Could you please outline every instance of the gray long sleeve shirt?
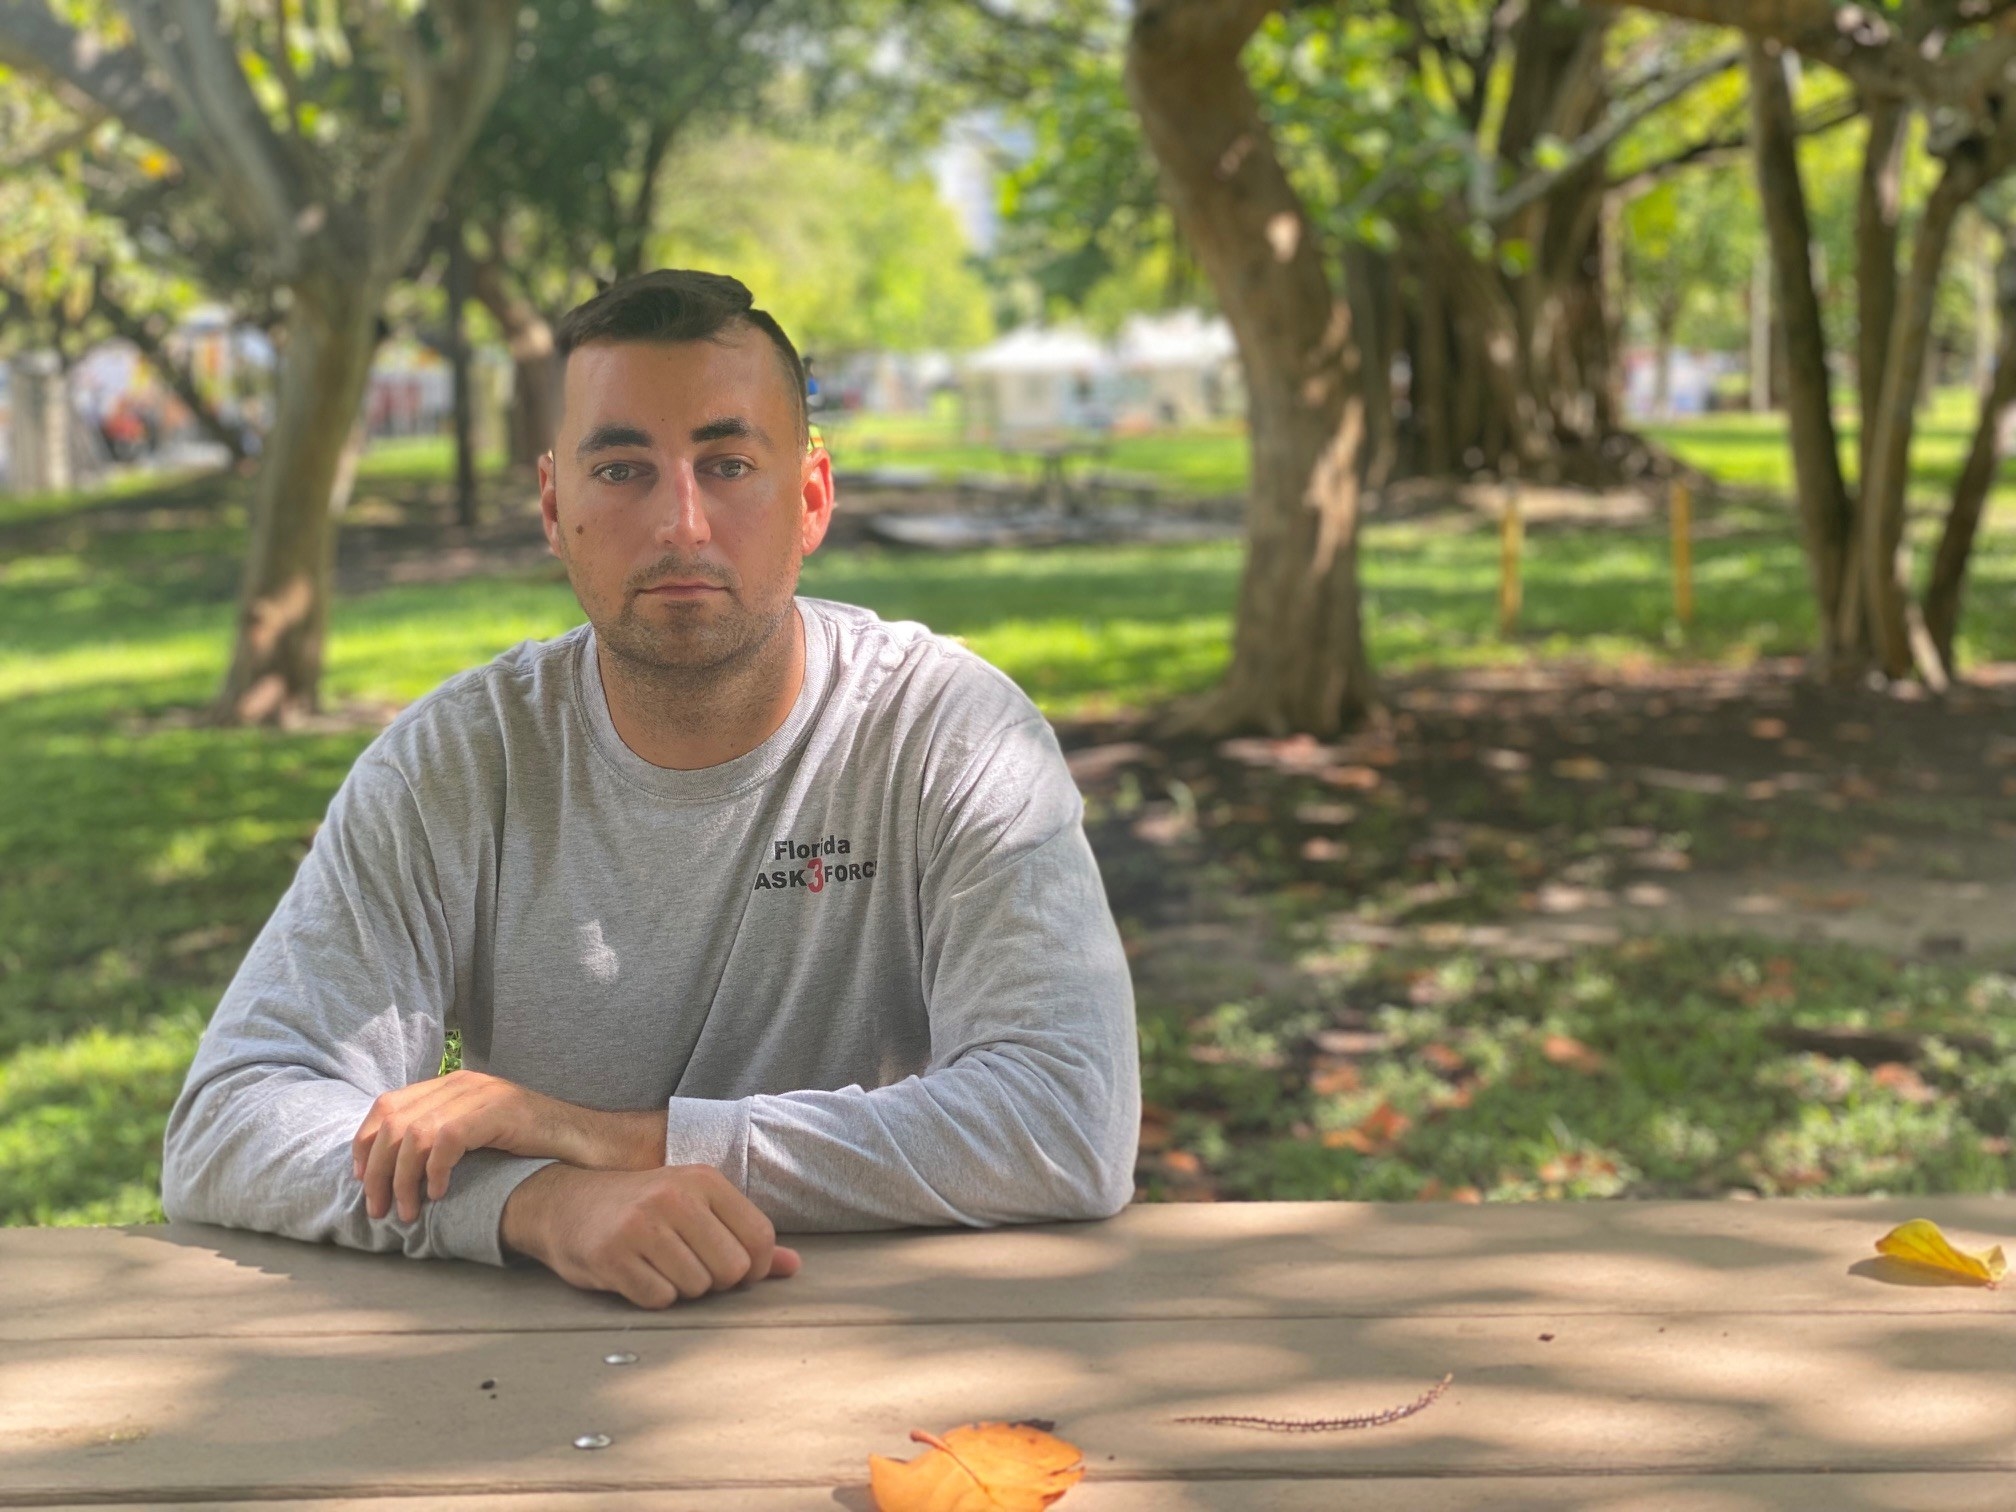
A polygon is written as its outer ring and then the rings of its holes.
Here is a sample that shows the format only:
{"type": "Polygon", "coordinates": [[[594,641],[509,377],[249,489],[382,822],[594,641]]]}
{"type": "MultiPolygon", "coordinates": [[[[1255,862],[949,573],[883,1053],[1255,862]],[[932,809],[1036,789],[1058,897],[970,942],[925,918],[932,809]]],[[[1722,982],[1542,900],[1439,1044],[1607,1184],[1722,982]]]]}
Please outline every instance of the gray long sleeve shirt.
{"type": "Polygon", "coordinates": [[[203,1039],[166,1131],[162,1202],[170,1216],[366,1248],[500,1263],[500,1213],[514,1186],[547,1161],[473,1151],[415,1222],[369,1218],[348,1145],[376,1096],[435,1074],[448,1026],[461,1028],[464,1064],[589,1108],[667,1108],[666,1163],[715,1165],[785,1231],[1106,1217],[1131,1197],[1140,1078],[1129,974],[1081,822],[1081,804],[1047,723],[1010,680],[952,642],[856,608],[801,597],[807,663],[802,690],[782,727],[746,756],[701,771],[660,769],[629,750],[610,721],[589,626],[516,648],[447,682],[403,712],[360,757],[332,800],[310,852],[231,983],[203,1039]]]}

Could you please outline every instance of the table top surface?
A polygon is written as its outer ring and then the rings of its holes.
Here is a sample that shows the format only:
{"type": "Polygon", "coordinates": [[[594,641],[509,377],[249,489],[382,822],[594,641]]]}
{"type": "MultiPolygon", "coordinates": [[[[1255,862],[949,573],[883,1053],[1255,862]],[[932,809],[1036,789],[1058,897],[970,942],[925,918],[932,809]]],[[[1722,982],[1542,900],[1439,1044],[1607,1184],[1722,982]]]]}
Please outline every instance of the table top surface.
{"type": "Polygon", "coordinates": [[[1041,1417],[1084,1452],[1090,1474],[1057,1505],[1071,1512],[1229,1509],[1814,1508],[2006,1509],[2016,1505],[2016,1293],[1952,1285],[1874,1256],[1874,1239],[1906,1217],[1932,1217],[1966,1248],[2016,1235],[2016,1202],[1989,1197],[1901,1200],[1520,1205],[1228,1204],[1136,1207],[1106,1224],[806,1237],[802,1275],[652,1313],[568,1287],[542,1270],[411,1261],[198,1226],[0,1230],[0,1507],[267,1505],[296,1512],[555,1509],[559,1512],[771,1512],[868,1507],[867,1455],[910,1456],[909,1429],[1041,1417]],[[1377,1428],[1288,1435],[1172,1421],[1195,1413],[1338,1418],[1411,1401],[1446,1373],[1454,1384],[1420,1414],[1377,1428]],[[608,1448],[575,1450],[580,1434],[608,1435],[608,1448]]]}

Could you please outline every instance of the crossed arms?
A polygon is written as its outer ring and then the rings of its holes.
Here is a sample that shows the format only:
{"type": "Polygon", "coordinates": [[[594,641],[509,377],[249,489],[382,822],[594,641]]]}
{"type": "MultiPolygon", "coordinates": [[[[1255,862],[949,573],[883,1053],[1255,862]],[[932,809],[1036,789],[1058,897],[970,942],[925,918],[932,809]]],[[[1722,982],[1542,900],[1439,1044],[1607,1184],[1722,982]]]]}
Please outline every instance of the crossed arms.
{"type": "Polygon", "coordinates": [[[461,901],[444,896],[415,789],[393,760],[374,751],[361,758],[337,794],[309,855],[221,1002],[168,1123],[162,1197],[170,1216],[373,1249],[501,1263],[514,1251],[542,1261],[575,1284],[619,1291],[646,1306],[796,1266],[773,1232],[1106,1217],[1130,1197],[1140,1090],[1126,964],[1070,797],[984,806],[1007,827],[955,848],[921,893],[930,1065],[886,1087],[786,1091],[720,1100],[675,1095],[663,1107],[612,1112],[576,1106],[474,1070],[437,1078],[445,1028],[463,1010],[474,968],[461,901]],[[1090,918],[1098,927],[1060,942],[1049,919],[1090,918]]]}

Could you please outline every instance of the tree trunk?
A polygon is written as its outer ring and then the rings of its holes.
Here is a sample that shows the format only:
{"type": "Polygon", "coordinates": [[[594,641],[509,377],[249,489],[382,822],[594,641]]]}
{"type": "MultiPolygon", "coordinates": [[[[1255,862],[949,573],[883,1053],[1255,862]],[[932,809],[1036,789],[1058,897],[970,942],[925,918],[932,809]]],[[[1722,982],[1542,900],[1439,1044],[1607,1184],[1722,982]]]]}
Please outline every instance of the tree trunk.
{"type": "Polygon", "coordinates": [[[1411,323],[1415,338],[1410,352],[1409,391],[1412,418],[1420,439],[1418,470],[1433,477],[1456,473],[1459,459],[1452,437],[1453,394],[1450,378],[1450,331],[1440,283],[1428,266],[1416,261],[1417,319],[1411,323]]]}
{"type": "Polygon", "coordinates": [[[502,329],[513,364],[513,392],[509,431],[509,461],[513,467],[530,469],[551,445],[557,429],[560,404],[560,367],[556,355],[553,327],[531,302],[514,291],[501,263],[494,257],[472,259],[471,273],[472,289],[502,329]]]}
{"type": "Polygon", "coordinates": [[[1812,233],[1796,157],[1793,108],[1782,56],[1774,45],[1752,42],[1748,50],[1756,166],[1784,334],[1786,395],[1804,547],[1820,620],[1817,664],[1825,676],[1853,673],[1865,642],[1860,616],[1853,613],[1854,509],[1841,472],[1826,358],[1825,334],[1812,277],[1812,233]]]}
{"type": "Polygon", "coordinates": [[[1859,476],[1866,480],[1870,473],[1870,451],[1875,431],[1874,419],[1880,403],[1886,352],[1895,316],[1903,150],[1908,113],[1895,99],[1863,96],[1868,129],[1860,175],[1855,236],[1858,320],[1857,378],[1859,406],[1859,476]]]}
{"type": "Polygon", "coordinates": [[[1651,400],[1652,412],[1661,420],[1670,419],[1672,414],[1671,391],[1671,372],[1680,308],[1678,298],[1668,298],[1661,302],[1656,312],[1653,386],[1651,400]]]}
{"type": "Polygon", "coordinates": [[[651,122],[638,172],[638,182],[629,206],[612,203],[612,271],[615,282],[641,274],[650,231],[655,223],[659,175],[673,137],[674,123],[663,119],[651,122]]]}
{"type": "Polygon", "coordinates": [[[383,291],[321,274],[298,281],[288,314],[275,417],[261,460],[237,633],[231,663],[213,713],[228,723],[279,723],[315,711],[327,620],[332,558],[332,518],[346,502],[353,460],[345,457],[377,342],[376,312],[383,291]]]}
{"type": "MultiPolygon", "coordinates": [[[[1910,452],[1939,279],[1957,213],[1972,196],[1971,173],[1950,163],[1928,200],[1914,240],[1909,273],[1901,287],[1890,331],[1877,410],[1864,424],[1874,433],[1868,449],[1868,472],[1862,481],[1858,525],[1864,608],[1878,667],[1891,678],[1906,677],[1924,658],[1915,655],[1908,614],[1909,588],[1902,556],[1910,452]]],[[[1936,664],[1919,668],[1930,678],[1942,675],[1936,664]]]]}
{"type": "Polygon", "coordinates": [[[1749,305],[1749,410],[1754,414],[1768,413],[1772,409],[1773,372],[1777,333],[1772,304],[1773,260],[1768,250],[1753,263],[1749,305]]]}
{"type": "Polygon", "coordinates": [[[1359,336],[1365,370],[1364,393],[1368,431],[1366,478],[1372,490],[1382,488],[1394,469],[1397,450],[1391,376],[1397,338],[1398,308],[1390,259],[1368,247],[1352,245],[1345,253],[1345,277],[1352,319],[1359,336]]]}
{"type": "Polygon", "coordinates": [[[1335,734],[1375,708],[1376,694],[1362,635],[1357,550],[1366,421],[1359,356],[1348,306],[1330,285],[1315,229],[1286,177],[1240,62],[1242,47],[1274,7],[1265,0],[1140,0],[1130,30],[1125,80],[1178,225],[1213,283],[1239,346],[1248,386],[1253,462],[1247,517],[1248,550],[1238,603],[1232,667],[1198,717],[1204,727],[1335,734]]]}
{"type": "MultiPolygon", "coordinates": [[[[1621,472],[1618,439],[1622,411],[1617,359],[1615,274],[1602,164],[1599,159],[1494,229],[1494,246],[1479,256],[1466,209],[1454,206],[1403,225],[1400,260],[1414,268],[1410,404],[1420,430],[1423,471],[1515,467],[1524,477],[1608,482],[1621,472]],[[1522,270],[1509,272],[1508,244],[1527,249],[1522,270]],[[1439,330],[1443,350],[1426,349],[1439,330]]],[[[1521,95],[1520,114],[1530,131],[1578,135],[1600,116],[1603,94],[1599,52],[1589,40],[1601,32],[1549,5],[1550,24],[1525,31],[1520,66],[1531,83],[1521,95]]],[[[1532,171],[1532,164],[1511,156],[1511,137],[1500,150],[1515,171],[1532,171]]]]}
{"type": "Polygon", "coordinates": [[[2016,249],[2005,246],[1996,276],[1996,303],[1999,334],[1990,386],[1984,395],[1969,454],[1955,486],[1924,597],[1924,626],[1948,678],[1957,677],[1955,646],[1967,570],[1989,490],[2003,454],[2001,436],[2016,407],[2016,249]]]}
{"type": "Polygon", "coordinates": [[[458,218],[449,238],[445,288],[452,381],[457,520],[464,529],[473,529],[477,522],[477,501],[472,423],[472,379],[465,307],[470,297],[469,257],[458,218]]]}

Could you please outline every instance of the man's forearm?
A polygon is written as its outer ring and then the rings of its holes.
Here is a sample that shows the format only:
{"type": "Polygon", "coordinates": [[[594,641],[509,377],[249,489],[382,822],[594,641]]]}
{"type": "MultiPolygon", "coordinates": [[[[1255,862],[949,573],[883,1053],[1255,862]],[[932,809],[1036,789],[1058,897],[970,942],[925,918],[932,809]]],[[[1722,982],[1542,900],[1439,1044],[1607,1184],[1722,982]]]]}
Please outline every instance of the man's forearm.
{"type": "Polygon", "coordinates": [[[579,1126],[580,1146],[570,1163],[596,1169],[644,1170],[664,1165],[668,1115],[664,1109],[637,1111],[603,1111],[568,1105],[579,1126]]]}
{"type": "Polygon", "coordinates": [[[540,1169],[519,1183],[507,1198],[500,1214],[499,1227],[500,1250],[507,1259],[514,1255],[542,1260],[541,1237],[544,1231],[544,1208],[554,1184],[565,1180],[571,1168],[563,1164],[554,1164],[540,1169]]]}

